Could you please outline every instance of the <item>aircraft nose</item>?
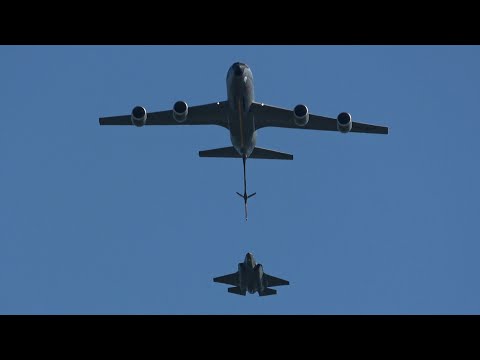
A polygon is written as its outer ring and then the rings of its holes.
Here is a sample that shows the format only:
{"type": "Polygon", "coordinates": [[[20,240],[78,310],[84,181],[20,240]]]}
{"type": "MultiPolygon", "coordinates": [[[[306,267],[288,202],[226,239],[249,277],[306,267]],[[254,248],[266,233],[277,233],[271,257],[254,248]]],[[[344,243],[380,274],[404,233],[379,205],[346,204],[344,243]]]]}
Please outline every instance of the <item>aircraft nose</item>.
{"type": "Polygon", "coordinates": [[[233,66],[233,69],[235,76],[241,76],[243,74],[244,68],[241,64],[237,63],[236,62],[233,66]]]}

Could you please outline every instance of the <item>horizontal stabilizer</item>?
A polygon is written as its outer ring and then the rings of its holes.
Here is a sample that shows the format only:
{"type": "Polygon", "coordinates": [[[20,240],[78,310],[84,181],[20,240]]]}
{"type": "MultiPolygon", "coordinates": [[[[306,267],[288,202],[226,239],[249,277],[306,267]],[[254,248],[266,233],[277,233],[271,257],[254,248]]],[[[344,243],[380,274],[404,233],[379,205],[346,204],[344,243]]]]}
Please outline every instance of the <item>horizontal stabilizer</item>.
{"type": "Polygon", "coordinates": [[[241,291],[240,287],[230,287],[229,289],[228,287],[228,292],[233,293],[238,295],[242,295],[244,296],[246,295],[246,291],[241,291]]]}
{"type": "Polygon", "coordinates": [[[210,150],[199,151],[199,156],[202,157],[206,157],[227,158],[242,158],[232,145],[231,147],[227,147],[214,149],[210,150]]]}
{"type": "MultiPolygon", "coordinates": [[[[251,159],[266,159],[289,160],[293,160],[293,155],[291,154],[283,153],[279,151],[272,150],[256,147],[252,152],[248,158],[251,159]]],[[[221,157],[238,158],[242,158],[232,145],[227,147],[209,150],[198,151],[198,155],[201,157],[221,157]]]]}
{"type": "Polygon", "coordinates": [[[293,160],[293,155],[272,150],[262,148],[258,147],[255,147],[249,158],[254,159],[270,159],[289,160],[293,160]]]}
{"type": "MultiPolygon", "coordinates": [[[[293,160],[293,155],[263,148],[255,147],[249,158],[254,159],[270,159],[289,160],[293,160]]],[[[236,151],[234,147],[225,147],[209,150],[199,151],[199,156],[202,157],[230,158],[241,158],[240,154],[236,151]]]]}
{"type": "Polygon", "coordinates": [[[273,295],[277,294],[277,291],[275,289],[265,288],[264,289],[262,293],[259,293],[259,296],[266,296],[273,295]]]}

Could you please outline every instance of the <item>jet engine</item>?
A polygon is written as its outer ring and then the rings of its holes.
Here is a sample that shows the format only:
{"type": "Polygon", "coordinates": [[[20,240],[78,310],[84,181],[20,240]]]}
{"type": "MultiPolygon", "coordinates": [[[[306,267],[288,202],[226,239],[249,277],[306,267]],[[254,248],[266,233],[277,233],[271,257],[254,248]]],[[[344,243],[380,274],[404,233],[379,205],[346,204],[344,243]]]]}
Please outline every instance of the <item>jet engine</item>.
{"type": "Polygon", "coordinates": [[[351,131],[352,127],[352,123],[351,116],[350,114],[346,112],[341,112],[337,117],[337,130],[343,133],[347,133],[351,131]]]}
{"type": "Polygon", "coordinates": [[[309,120],[309,114],[308,109],[305,105],[301,104],[300,104],[296,106],[295,107],[293,111],[294,115],[294,121],[297,126],[301,126],[302,127],[306,126],[309,120]]]}
{"type": "Polygon", "coordinates": [[[132,124],[138,127],[143,127],[146,123],[147,117],[147,113],[145,108],[141,106],[138,106],[134,107],[131,114],[131,118],[132,124]]]}
{"type": "Polygon", "coordinates": [[[185,122],[187,120],[188,110],[188,106],[186,102],[182,101],[178,101],[174,104],[173,109],[173,117],[176,122],[181,123],[185,122]]]}

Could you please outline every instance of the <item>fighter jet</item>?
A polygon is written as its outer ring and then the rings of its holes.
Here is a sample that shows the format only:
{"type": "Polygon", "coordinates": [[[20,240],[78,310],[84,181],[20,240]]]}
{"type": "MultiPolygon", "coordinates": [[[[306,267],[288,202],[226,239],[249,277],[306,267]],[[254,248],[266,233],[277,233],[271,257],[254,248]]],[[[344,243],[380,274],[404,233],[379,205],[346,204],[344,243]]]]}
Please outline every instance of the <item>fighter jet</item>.
{"type": "MultiPolygon", "coordinates": [[[[310,114],[306,105],[300,104],[290,110],[254,101],[254,87],[252,71],[246,63],[236,62],[228,70],[226,79],[227,89],[227,100],[189,107],[185,101],[176,101],[172,110],[148,113],[143,106],[135,106],[130,115],[103,117],[98,118],[100,125],[133,125],[140,127],[147,125],[216,125],[221,126],[230,131],[230,139],[233,146],[202,151],[198,152],[200,157],[235,158],[243,158],[244,190],[243,194],[236,192],[244,200],[245,212],[245,220],[247,220],[247,200],[257,193],[247,195],[246,176],[246,158],[259,159],[293,160],[293,155],[272,150],[256,147],[257,130],[266,127],[335,131],[342,133],[355,132],[359,133],[388,134],[388,127],[353,122],[350,113],[342,112],[335,118],[310,114]]],[[[283,70],[277,76],[283,76],[283,70]]]]}
{"type": "Polygon", "coordinates": [[[251,294],[253,294],[258,291],[259,296],[275,295],[278,291],[268,288],[274,286],[289,285],[289,281],[274,277],[265,273],[261,264],[257,264],[251,252],[246,254],[244,262],[238,264],[238,271],[234,273],[214,278],[213,281],[235,286],[227,289],[229,293],[232,293],[245,296],[247,291],[251,294]]]}

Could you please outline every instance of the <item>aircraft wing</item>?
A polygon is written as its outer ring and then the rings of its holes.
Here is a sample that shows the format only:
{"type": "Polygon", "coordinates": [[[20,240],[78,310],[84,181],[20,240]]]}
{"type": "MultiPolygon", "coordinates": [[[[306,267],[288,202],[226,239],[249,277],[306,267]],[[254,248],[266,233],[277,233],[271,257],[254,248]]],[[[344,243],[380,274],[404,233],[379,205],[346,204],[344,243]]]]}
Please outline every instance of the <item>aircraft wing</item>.
{"type": "MultiPolygon", "coordinates": [[[[337,119],[311,114],[309,114],[309,120],[306,126],[297,126],[294,121],[294,117],[293,110],[286,109],[255,102],[251,106],[251,110],[254,115],[256,130],[265,127],[277,127],[314,130],[337,131],[337,119]]],[[[351,132],[380,134],[388,134],[388,127],[374,125],[352,121],[352,127],[351,132]]]]}
{"type": "MultiPolygon", "coordinates": [[[[186,121],[182,123],[178,123],[173,117],[173,110],[168,110],[164,111],[147,113],[146,125],[218,125],[228,129],[228,121],[224,110],[226,106],[226,102],[217,102],[203,105],[188,107],[188,113],[186,121]]],[[[119,116],[105,117],[98,118],[100,125],[132,125],[131,114],[119,116]]]]}
{"type": "Polygon", "coordinates": [[[215,282],[227,284],[235,286],[238,286],[239,284],[238,271],[235,273],[234,273],[218,277],[214,278],[213,281],[215,282]]]}
{"type": "Polygon", "coordinates": [[[264,273],[263,276],[264,287],[269,287],[285,285],[289,285],[289,281],[278,278],[264,273]]]}

